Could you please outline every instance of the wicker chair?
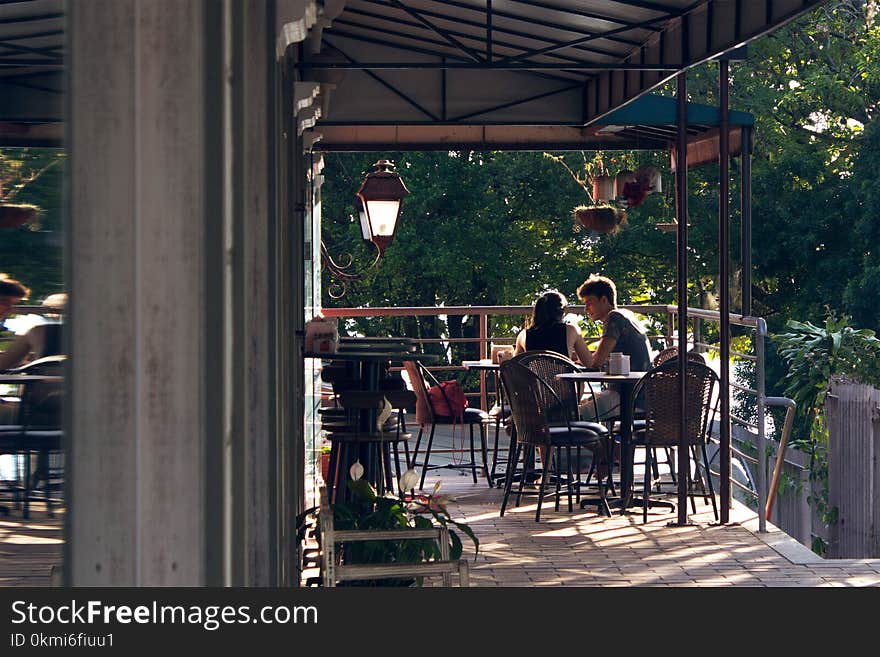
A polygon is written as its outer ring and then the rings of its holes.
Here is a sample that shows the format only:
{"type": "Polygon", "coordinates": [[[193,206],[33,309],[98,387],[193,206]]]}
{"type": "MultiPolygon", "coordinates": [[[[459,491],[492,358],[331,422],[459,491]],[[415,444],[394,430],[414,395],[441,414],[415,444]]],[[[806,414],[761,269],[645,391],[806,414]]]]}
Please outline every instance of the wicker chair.
{"type": "MultiPolygon", "coordinates": [[[[568,499],[568,510],[572,510],[572,491],[580,477],[580,472],[572,473],[572,463],[579,470],[580,450],[586,448],[593,452],[594,462],[604,459],[607,463],[609,457],[607,442],[602,435],[585,427],[574,426],[563,413],[562,424],[558,426],[551,426],[550,417],[558,417],[558,409],[563,408],[563,403],[547,382],[515,358],[501,363],[501,376],[510,404],[517,437],[512,464],[516,463],[522,454],[523,464],[516,504],[520,503],[525,482],[534,472],[534,453],[536,448],[545,447],[551,454],[555,449],[555,510],[559,509],[560,490],[563,477],[561,472],[562,450],[566,453],[567,471],[565,479],[568,499]],[[572,447],[576,452],[574,461],[572,457],[572,447]]],[[[540,481],[535,521],[539,522],[546,487],[550,478],[549,472],[545,472],[540,481]]],[[[605,486],[599,486],[598,512],[611,516],[605,495],[605,486]]],[[[504,515],[511,491],[513,477],[507,476],[500,515],[504,515]]]]}
{"type": "MultiPolygon", "coordinates": [[[[671,361],[676,360],[678,356],[678,347],[674,346],[662,350],[656,355],[652,362],[652,367],[657,367],[662,364],[671,361]]],[[[672,482],[676,482],[674,451],[673,447],[664,447],[664,451],[666,458],[666,463],[669,469],[672,482]]],[[[706,363],[705,357],[701,354],[693,351],[687,351],[687,358],[692,361],[704,364],[706,363]]],[[[656,447],[653,451],[652,469],[655,478],[659,478],[658,462],[657,457],[656,447]]],[[[644,425],[641,419],[637,421],[641,425],[640,428],[644,425]]]]}
{"type": "MultiPolygon", "coordinates": [[[[678,355],[678,347],[670,347],[660,351],[654,358],[651,366],[656,367],[672,359],[677,359],[678,355]]],[[[697,362],[705,364],[705,359],[703,355],[699,353],[688,350],[687,355],[688,359],[697,362]]]]}
{"type": "MultiPolygon", "coordinates": [[[[548,409],[548,420],[551,425],[564,425],[567,421],[571,426],[589,429],[606,440],[610,440],[610,433],[606,425],[596,422],[579,419],[579,405],[581,398],[581,387],[575,381],[555,378],[557,374],[574,372],[578,370],[578,365],[565,356],[552,351],[529,351],[516,356],[513,360],[527,367],[537,375],[548,385],[549,389],[542,389],[545,405],[548,409]],[[553,403],[557,400],[559,405],[554,407],[553,403]],[[556,395],[551,399],[551,392],[556,395]]],[[[594,390],[588,385],[585,389],[593,399],[594,408],[597,407],[594,390]]],[[[586,481],[587,485],[596,469],[596,463],[592,463],[586,481]]],[[[609,468],[607,485],[613,492],[613,485],[609,468]]]]}
{"type": "MultiPolygon", "coordinates": [[[[653,470],[651,462],[656,460],[655,447],[674,447],[678,445],[679,425],[679,367],[677,358],[670,360],[646,373],[634,390],[634,400],[642,389],[645,394],[645,423],[634,435],[633,446],[640,445],[646,447],[646,456],[643,495],[643,522],[647,522],[647,511],[652,484],[651,477],[653,470]]],[[[718,515],[711,478],[707,471],[708,494],[700,470],[708,468],[706,445],[716,409],[712,402],[717,396],[718,378],[714,371],[705,364],[689,359],[687,365],[687,406],[689,410],[686,439],[696,466],[696,482],[691,480],[690,468],[686,474],[688,481],[688,493],[695,513],[693,484],[697,482],[706,503],[711,503],[717,521],[718,515]],[[697,445],[701,449],[702,463],[697,452],[697,445]]]]}

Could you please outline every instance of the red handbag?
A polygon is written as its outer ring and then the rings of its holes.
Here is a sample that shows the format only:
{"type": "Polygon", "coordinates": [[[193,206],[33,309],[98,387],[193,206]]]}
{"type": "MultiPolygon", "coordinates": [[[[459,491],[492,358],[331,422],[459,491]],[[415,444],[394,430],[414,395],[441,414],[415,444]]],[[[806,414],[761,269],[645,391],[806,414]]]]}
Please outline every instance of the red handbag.
{"type": "Polygon", "coordinates": [[[438,385],[431,386],[428,390],[428,396],[435,416],[450,417],[460,421],[463,419],[464,411],[468,404],[465,394],[461,386],[456,379],[442,382],[438,385]]]}

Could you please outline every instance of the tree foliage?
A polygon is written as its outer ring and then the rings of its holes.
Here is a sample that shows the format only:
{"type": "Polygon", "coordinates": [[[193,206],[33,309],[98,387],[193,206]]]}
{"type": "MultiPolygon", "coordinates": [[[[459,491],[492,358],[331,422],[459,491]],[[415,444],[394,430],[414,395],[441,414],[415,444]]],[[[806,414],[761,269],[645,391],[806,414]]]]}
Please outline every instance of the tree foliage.
{"type": "Polygon", "coordinates": [[[63,291],[62,256],[62,196],[65,156],[59,149],[38,148],[1,148],[0,153],[0,201],[31,204],[40,208],[36,220],[17,228],[0,228],[0,271],[20,280],[31,289],[31,300],[38,300],[52,293],[63,291]]]}

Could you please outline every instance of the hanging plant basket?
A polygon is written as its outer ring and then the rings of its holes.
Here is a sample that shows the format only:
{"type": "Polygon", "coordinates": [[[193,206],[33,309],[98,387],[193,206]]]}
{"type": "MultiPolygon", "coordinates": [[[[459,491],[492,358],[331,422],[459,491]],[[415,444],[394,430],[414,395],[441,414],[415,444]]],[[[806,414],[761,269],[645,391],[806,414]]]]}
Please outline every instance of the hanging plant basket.
{"type": "Polygon", "coordinates": [[[583,226],[592,231],[602,234],[615,234],[626,221],[626,214],[624,210],[610,205],[602,205],[600,206],[579,206],[574,209],[574,214],[577,221],[583,226]]]}
{"type": "Polygon", "coordinates": [[[0,203],[0,228],[15,228],[33,220],[36,216],[39,209],[37,206],[26,204],[18,204],[0,203]]]}

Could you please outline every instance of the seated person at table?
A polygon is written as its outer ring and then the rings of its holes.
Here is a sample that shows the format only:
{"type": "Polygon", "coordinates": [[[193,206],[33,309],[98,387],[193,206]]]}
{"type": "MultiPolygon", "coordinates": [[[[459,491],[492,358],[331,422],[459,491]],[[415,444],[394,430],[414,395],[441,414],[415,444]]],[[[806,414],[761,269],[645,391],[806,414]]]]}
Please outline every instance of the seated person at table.
{"type": "Polygon", "coordinates": [[[62,325],[57,321],[57,317],[64,309],[67,299],[67,295],[63,293],[49,295],[43,302],[45,310],[43,323],[36,324],[24,333],[17,336],[13,342],[0,355],[0,370],[6,370],[18,367],[31,361],[47,356],[61,354],[61,337],[62,325]]]}
{"type": "MultiPolygon", "coordinates": [[[[565,297],[559,291],[551,290],[542,294],[535,303],[529,323],[529,327],[519,333],[516,340],[515,356],[530,350],[552,351],[587,365],[591,363],[590,351],[579,331],[574,325],[563,322],[563,309],[568,305],[565,297]]],[[[549,464],[549,455],[546,447],[542,446],[539,451],[542,464],[549,464]]]]}
{"type": "MultiPolygon", "coordinates": [[[[650,369],[650,350],[648,338],[631,311],[617,307],[617,291],[614,282],[609,278],[593,274],[578,288],[577,295],[585,303],[585,311],[591,320],[603,322],[603,333],[591,361],[584,364],[596,370],[602,369],[612,352],[619,352],[630,357],[630,371],[645,371],[650,369]]],[[[619,414],[619,394],[614,389],[606,389],[596,395],[596,409],[589,395],[582,399],[581,412],[584,419],[594,420],[598,419],[602,420],[619,414]]]]}
{"type": "Polygon", "coordinates": [[[527,328],[519,333],[516,340],[515,356],[527,351],[545,350],[553,351],[587,365],[591,363],[590,353],[585,342],[578,329],[574,325],[563,322],[563,310],[567,305],[567,300],[560,292],[552,290],[542,294],[536,302],[527,328]]]}

